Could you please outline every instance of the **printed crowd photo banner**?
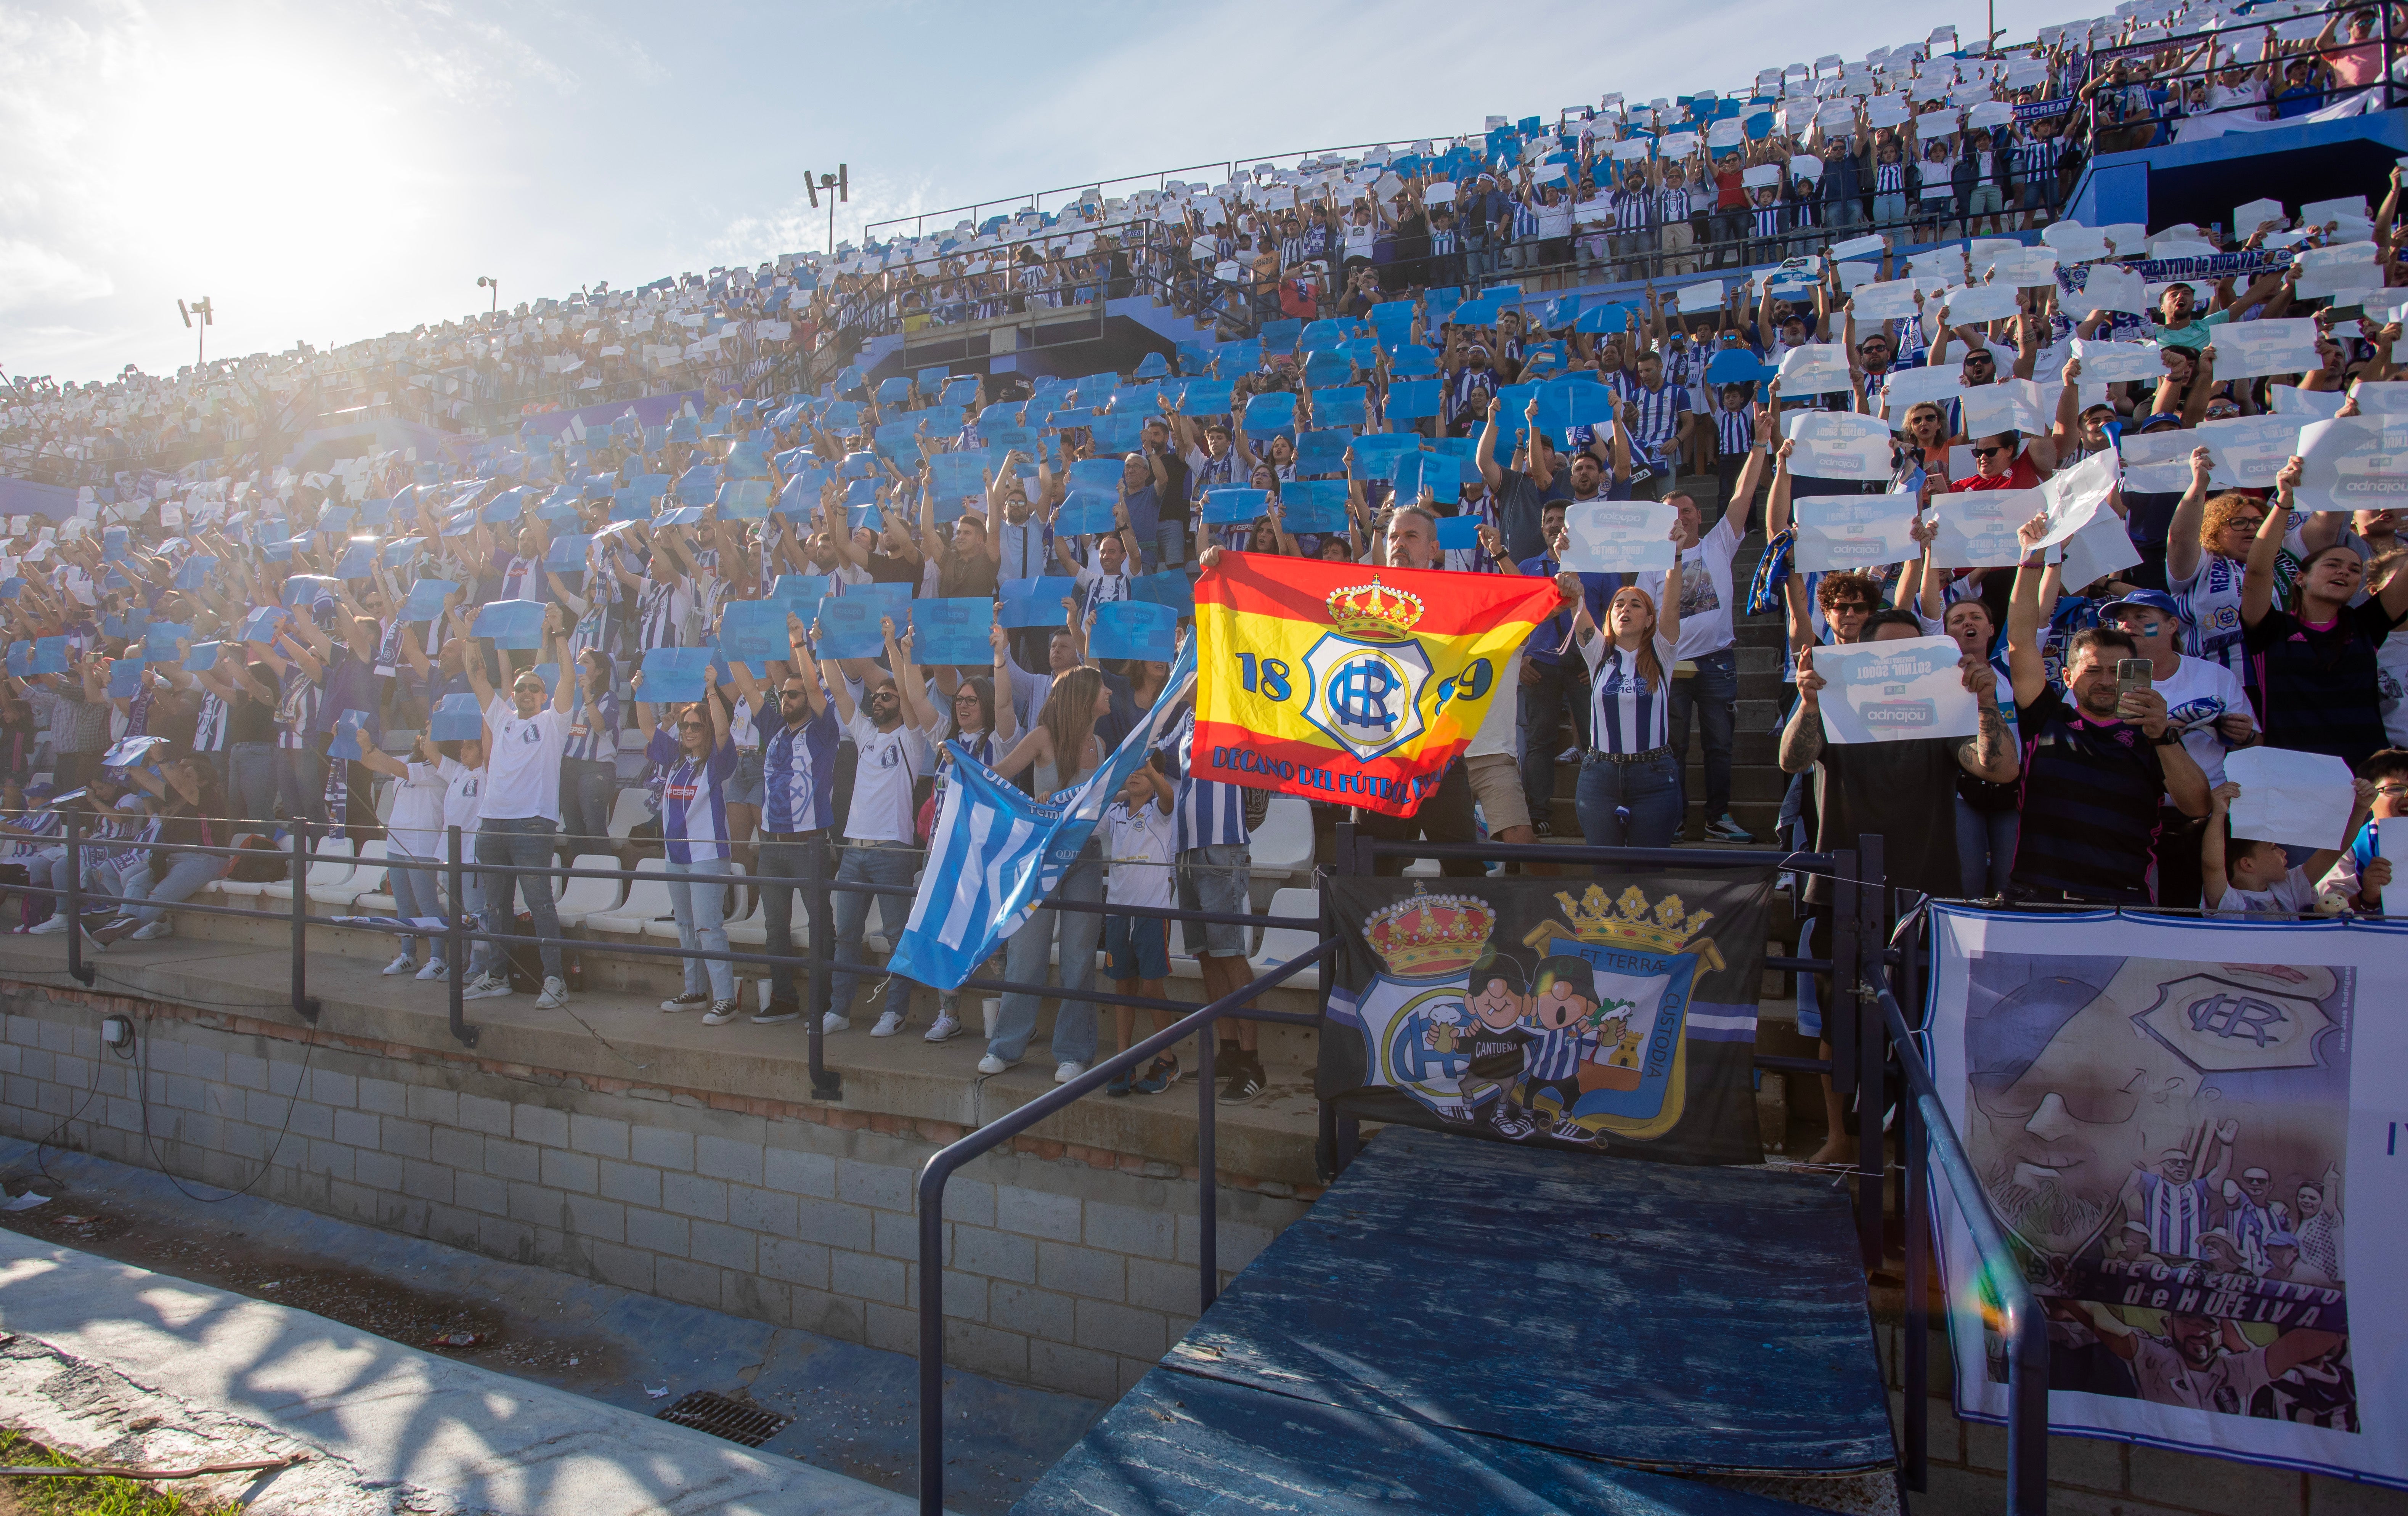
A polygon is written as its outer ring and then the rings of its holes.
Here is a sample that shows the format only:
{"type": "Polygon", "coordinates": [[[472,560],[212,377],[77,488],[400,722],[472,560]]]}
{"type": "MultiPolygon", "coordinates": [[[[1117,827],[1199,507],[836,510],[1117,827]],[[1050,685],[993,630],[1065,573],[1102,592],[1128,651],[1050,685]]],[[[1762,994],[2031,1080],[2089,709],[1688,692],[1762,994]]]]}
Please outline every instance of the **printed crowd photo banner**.
{"type": "MultiPolygon", "coordinates": [[[[2354,1287],[2399,1278],[2408,1249],[2407,1019],[2397,1014],[2396,987],[2408,933],[2385,923],[2192,921],[2098,914],[2017,915],[1937,907],[1927,1040],[1933,1074],[2004,1233],[2049,1320],[2051,1431],[2130,1440],[2408,1489],[2408,1333],[2392,1290],[2354,1287]]],[[[2004,1421],[2007,1354],[1969,1237],[1943,1187],[1936,1199],[1960,1418],[2004,1421]]]]}
{"type": "Polygon", "coordinates": [[[1707,1166],[1762,1162],[1752,1076],[1757,1005],[1771,870],[1618,871],[1585,880],[1449,880],[1440,893],[1403,880],[1337,878],[1327,887],[1338,939],[1317,1074],[1318,1094],[1360,1117],[1489,1138],[1707,1166]]]}
{"type": "Polygon", "coordinates": [[[1495,708],[1517,697],[1502,674],[1535,625],[1560,608],[1555,583],[1548,579],[1340,565],[1275,555],[1226,552],[1195,582],[1198,680],[1193,776],[1403,816],[1412,814],[1495,708]]]}

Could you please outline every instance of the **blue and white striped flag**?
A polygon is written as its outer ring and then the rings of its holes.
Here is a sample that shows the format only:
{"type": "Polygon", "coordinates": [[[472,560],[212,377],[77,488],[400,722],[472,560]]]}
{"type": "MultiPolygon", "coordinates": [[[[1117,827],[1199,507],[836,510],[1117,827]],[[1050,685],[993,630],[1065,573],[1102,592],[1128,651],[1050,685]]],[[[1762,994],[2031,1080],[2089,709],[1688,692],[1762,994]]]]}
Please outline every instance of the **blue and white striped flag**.
{"type": "Polygon", "coordinates": [[[917,895],[889,963],[889,971],[940,989],[958,989],[1004,940],[1026,922],[1082,851],[1105,810],[1174,722],[1195,677],[1195,645],[1191,637],[1149,715],[1085,781],[1039,803],[951,743],[953,774],[934,826],[917,895]]]}

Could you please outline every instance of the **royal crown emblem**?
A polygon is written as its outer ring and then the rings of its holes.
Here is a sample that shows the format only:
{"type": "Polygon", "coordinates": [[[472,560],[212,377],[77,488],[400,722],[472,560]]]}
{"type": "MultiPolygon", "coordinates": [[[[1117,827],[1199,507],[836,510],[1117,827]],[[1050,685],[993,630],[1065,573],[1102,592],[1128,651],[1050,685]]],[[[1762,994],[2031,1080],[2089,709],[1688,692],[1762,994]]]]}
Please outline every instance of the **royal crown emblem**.
{"type": "Polygon", "coordinates": [[[1409,636],[1426,610],[1423,600],[1412,593],[1383,585],[1376,576],[1369,583],[1335,591],[1325,601],[1335,627],[1343,634],[1376,640],[1398,640],[1409,636]]]}
{"type": "Polygon", "coordinates": [[[1684,915],[1684,906],[1678,894],[1668,894],[1652,907],[1644,892],[1636,885],[1627,886],[1617,899],[1610,900],[1603,887],[1592,883],[1579,899],[1568,891],[1555,894],[1575,937],[1584,942],[1619,946],[1663,953],[1681,952],[1713,916],[1713,912],[1700,911],[1684,915]]]}
{"type": "Polygon", "coordinates": [[[1487,951],[1489,937],[1496,923],[1496,910],[1485,901],[1470,895],[1422,894],[1417,887],[1415,895],[1391,904],[1365,917],[1364,937],[1396,975],[1408,978],[1443,977],[1464,972],[1487,951]]]}

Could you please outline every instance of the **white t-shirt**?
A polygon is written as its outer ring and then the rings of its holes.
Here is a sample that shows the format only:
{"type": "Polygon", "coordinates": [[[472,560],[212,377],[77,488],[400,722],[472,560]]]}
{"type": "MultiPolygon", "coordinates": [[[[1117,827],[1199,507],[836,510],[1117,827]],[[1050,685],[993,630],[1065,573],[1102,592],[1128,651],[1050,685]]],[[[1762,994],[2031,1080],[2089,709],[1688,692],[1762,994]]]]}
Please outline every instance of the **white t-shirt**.
{"type": "Polygon", "coordinates": [[[2154,688],[2165,698],[2170,723],[2182,731],[2184,747],[2205,776],[2210,789],[2225,781],[2224,766],[2228,750],[2215,723],[2218,718],[2230,711],[2252,712],[2239,678],[2226,665],[2185,654],[2174,676],[2154,681],[2154,688]]]}
{"type": "Polygon", "coordinates": [[[1519,732],[1519,695],[1523,649],[1516,648],[1496,678],[1498,681],[1489,695],[1490,708],[1481,725],[1463,753],[1467,758],[1498,753],[1509,754],[1516,752],[1519,732]]]}
{"type": "Polygon", "coordinates": [[[2376,647],[2378,705],[2389,742],[2395,746],[2408,746],[2408,634],[2389,636],[2376,647]]]}
{"type": "MultiPolygon", "coordinates": [[[[481,768],[470,768],[453,759],[444,758],[437,767],[446,784],[442,822],[444,828],[459,827],[465,837],[476,831],[480,823],[485,771],[481,768]]],[[[445,855],[448,860],[448,840],[445,844],[445,855]]]]}
{"type": "Polygon", "coordinates": [[[1134,597],[1131,578],[1126,572],[1108,573],[1094,564],[1080,567],[1074,579],[1082,598],[1081,608],[1083,611],[1104,603],[1125,601],[1134,597]]]}
{"type": "Polygon", "coordinates": [[[485,712],[490,742],[482,811],[486,819],[508,820],[541,818],[559,822],[559,769],[567,737],[568,718],[547,700],[532,717],[520,718],[509,698],[497,694],[485,712]]]}
{"type": "MultiPolygon", "coordinates": [[[[1682,597],[1677,651],[1678,660],[1690,660],[1732,647],[1735,640],[1732,606],[1734,597],[1733,561],[1739,542],[1736,522],[1727,510],[1723,520],[1702,536],[1697,547],[1681,551],[1682,597]]],[[[1661,572],[1640,575],[1637,584],[1660,605],[1666,577],[1661,572]]]]}
{"type": "Polygon", "coordinates": [[[1176,851],[1176,818],[1150,798],[1133,813],[1123,798],[1109,807],[1103,818],[1110,863],[1106,904],[1167,908],[1173,905],[1171,863],[1176,851]]]}
{"type": "Polygon", "coordinates": [[[857,708],[848,730],[859,752],[854,782],[844,835],[849,840],[912,843],[917,839],[912,794],[918,778],[928,771],[934,751],[924,734],[907,722],[882,733],[866,709],[857,708]]]}
{"type": "Polygon", "coordinates": [[[448,850],[442,838],[447,784],[438,765],[413,761],[407,765],[407,776],[399,779],[387,831],[389,852],[420,860],[433,860],[446,856],[448,850]]]}
{"type": "Polygon", "coordinates": [[[2248,891],[2229,885],[2220,902],[2207,909],[2209,915],[2237,916],[2251,913],[2293,914],[2314,910],[2319,894],[2317,883],[2303,865],[2292,867],[2267,891],[2248,891]]]}

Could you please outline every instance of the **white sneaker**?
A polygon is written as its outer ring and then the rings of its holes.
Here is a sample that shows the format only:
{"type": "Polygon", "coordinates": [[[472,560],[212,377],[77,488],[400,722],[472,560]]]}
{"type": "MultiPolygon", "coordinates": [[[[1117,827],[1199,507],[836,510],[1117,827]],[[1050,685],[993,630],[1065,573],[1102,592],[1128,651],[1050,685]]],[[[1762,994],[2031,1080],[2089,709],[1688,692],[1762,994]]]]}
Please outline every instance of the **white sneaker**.
{"type": "Polygon", "coordinates": [[[1085,1070],[1085,1065],[1073,1061],[1064,1061],[1058,1065],[1054,1078],[1056,1084],[1067,1084],[1081,1076],[1085,1070]]]}
{"type": "Polygon", "coordinates": [[[30,928],[31,935],[63,934],[67,928],[70,919],[63,912],[59,912],[30,928]]]}
{"type": "Polygon", "coordinates": [[[715,1026],[724,1024],[736,1019],[738,1013],[738,1002],[733,998],[713,1001],[710,1008],[701,1019],[704,1025],[715,1026]]]}
{"type": "Polygon", "coordinates": [[[439,957],[431,959],[417,971],[413,979],[423,981],[448,979],[450,971],[448,962],[439,957]]]}
{"type": "Polygon", "coordinates": [[[538,1008],[560,1008],[566,1006],[567,999],[567,991],[564,980],[556,976],[547,977],[537,1001],[538,1008]]]}
{"type": "Polygon", "coordinates": [[[883,1037],[895,1036],[904,1030],[907,1024],[906,1016],[890,1008],[882,1014],[870,1032],[873,1037],[883,1037]]]}
{"type": "Polygon", "coordinates": [[[984,1075],[996,1075],[1007,1071],[1011,1065],[991,1052],[982,1057],[977,1066],[978,1072],[984,1075]]]}
{"type": "Polygon", "coordinates": [[[512,992],[507,979],[489,972],[471,979],[463,988],[463,999],[469,999],[509,996],[512,992]]]}
{"type": "Polygon", "coordinates": [[[162,918],[136,929],[130,936],[136,940],[157,940],[174,936],[173,924],[168,919],[162,918]]]}
{"type": "Polygon", "coordinates": [[[962,1023],[956,1016],[949,1012],[940,1012],[938,1017],[924,1036],[924,1040],[933,1043],[941,1043],[958,1036],[963,1030],[962,1023]]]}
{"type": "Polygon", "coordinates": [[[387,977],[416,972],[418,965],[413,954],[406,951],[397,954],[380,972],[387,977]]]}
{"type": "Polygon", "coordinates": [[[822,1029],[824,1034],[833,1034],[849,1030],[852,1024],[849,1016],[837,1012],[831,1011],[824,1014],[822,1029]]]}

